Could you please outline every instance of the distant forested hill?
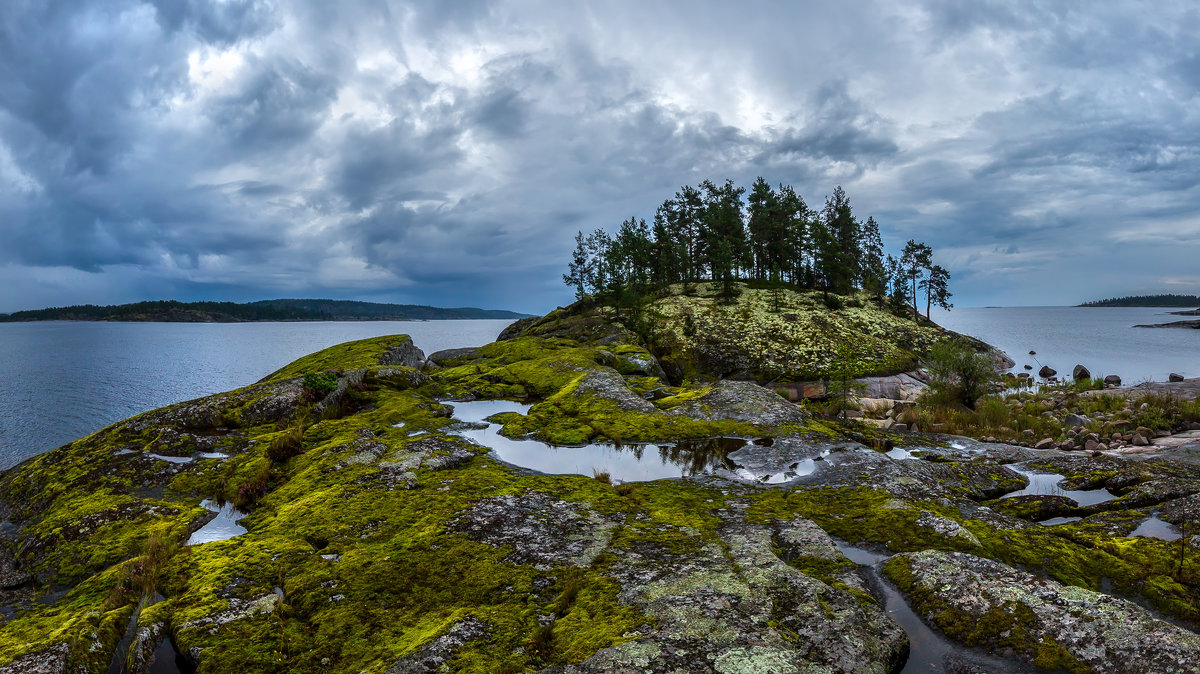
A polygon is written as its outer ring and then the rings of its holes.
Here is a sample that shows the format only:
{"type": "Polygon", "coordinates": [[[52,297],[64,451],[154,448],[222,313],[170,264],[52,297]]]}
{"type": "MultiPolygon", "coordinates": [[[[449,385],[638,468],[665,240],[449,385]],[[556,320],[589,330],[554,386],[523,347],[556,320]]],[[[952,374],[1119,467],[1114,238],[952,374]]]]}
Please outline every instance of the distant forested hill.
{"type": "Polygon", "coordinates": [[[177,322],[239,322],[262,321],[369,320],[514,319],[527,315],[509,311],[472,308],[441,308],[422,305],[409,305],[314,299],[275,299],[248,303],[152,301],[110,306],[82,305],[0,314],[0,321],[33,321],[56,320],[177,322]]]}
{"type": "Polygon", "coordinates": [[[1077,306],[1086,307],[1195,307],[1200,306],[1200,296],[1192,295],[1166,294],[1154,295],[1132,296],[1087,302],[1077,306]]]}

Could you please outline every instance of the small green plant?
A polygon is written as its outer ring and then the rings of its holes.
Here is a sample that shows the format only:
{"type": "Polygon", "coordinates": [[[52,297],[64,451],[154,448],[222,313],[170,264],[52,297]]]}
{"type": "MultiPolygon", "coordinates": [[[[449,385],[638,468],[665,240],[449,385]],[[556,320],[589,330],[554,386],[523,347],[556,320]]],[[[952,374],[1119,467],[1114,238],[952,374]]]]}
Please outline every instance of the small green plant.
{"type": "Polygon", "coordinates": [[[304,426],[300,423],[296,423],[274,437],[268,445],[266,452],[272,463],[282,463],[299,454],[303,451],[303,440],[304,426]]]}
{"type": "Polygon", "coordinates": [[[320,373],[309,373],[305,374],[302,381],[302,385],[306,393],[311,400],[320,400],[337,389],[337,379],[336,375],[330,372],[324,372],[320,373]]]}
{"type": "Polygon", "coordinates": [[[998,378],[991,358],[986,354],[977,352],[959,341],[944,341],[933,346],[922,364],[929,376],[928,390],[922,397],[923,402],[937,406],[960,405],[973,410],[978,400],[992,391],[998,378]]]}

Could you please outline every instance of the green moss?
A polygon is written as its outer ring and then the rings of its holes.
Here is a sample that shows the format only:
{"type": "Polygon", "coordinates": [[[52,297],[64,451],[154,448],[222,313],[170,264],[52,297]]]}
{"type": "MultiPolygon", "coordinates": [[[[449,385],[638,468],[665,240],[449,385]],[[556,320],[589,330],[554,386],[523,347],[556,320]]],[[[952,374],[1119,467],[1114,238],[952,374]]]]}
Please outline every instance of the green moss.
{"type": "Polygon", "coordinates": [[[380,358],[389,348],[412,342],[408,335],[389,335],[343,343],[330,347],[296,360],[264,378],[261,382],[270,382],[301,377],[309,373],[317,373],[329,370],[347,370],[367,368],[380,365],[380,358]]]}

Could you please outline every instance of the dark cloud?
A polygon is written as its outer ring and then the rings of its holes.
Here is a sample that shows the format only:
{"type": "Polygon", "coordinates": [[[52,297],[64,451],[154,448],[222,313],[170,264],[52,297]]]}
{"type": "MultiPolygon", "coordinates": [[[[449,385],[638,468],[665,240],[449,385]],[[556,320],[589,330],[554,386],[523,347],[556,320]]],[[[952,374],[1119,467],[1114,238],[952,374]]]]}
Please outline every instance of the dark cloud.
{"type": "Polygon", "coordinates": [[[840,183],[847,188],[859,216],[876,215],[888,243],[926,239],[953,274],[958,304],[1053,303],[1142,290],[1200,291],[1194,261],[1199,253],[1200,120],[1195,116],[1200,77],[1195,41],[1200,15],[1184,3],[1051,3],[935,0],[850,7],[826,3],[779,3],[734,9],[723,3],[637,3],[619,0],[583,9],[558,3],[265,0],[116,0],[106,3],[9,1],[0,22],[0,312],[42,304],[163,297],[249,299],[270,295],[321,295],[543,310],[570,298],[558,279],[575,230],[613,226],[631,215],[646,216],[681,184],[730,177],[746,184],[756,176],[793,184],[814,208],[840,183]],[[1121,259],[1096,280],[1096,260],[1121,259]]]}

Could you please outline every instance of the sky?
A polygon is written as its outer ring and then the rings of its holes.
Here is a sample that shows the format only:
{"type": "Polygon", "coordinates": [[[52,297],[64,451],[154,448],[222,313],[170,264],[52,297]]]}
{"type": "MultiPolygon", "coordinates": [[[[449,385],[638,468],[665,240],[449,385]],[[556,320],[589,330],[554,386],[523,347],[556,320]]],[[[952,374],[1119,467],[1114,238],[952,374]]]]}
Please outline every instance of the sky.
{"type": "Polygon", "coordinates": [[[955,305],[1057,305],[1131,293],[1200,293],[1200,11],[1194,2],[976,0],[805,2],[541,2],[325,0],[5,0],[0,16],[0,312],[60,305],[162,299],[242,301],[278,297],[320,297],[510,309],[538,314],[573,300],[562,280],[576,230],[613,229],[629,216],[647,217],[682,185],[709,179],[792,184],[812,208],[841,184],[859,218],[874,216],[893,252],[911,237],[934,246],[934,261],[949,269],[955,305]]]}

